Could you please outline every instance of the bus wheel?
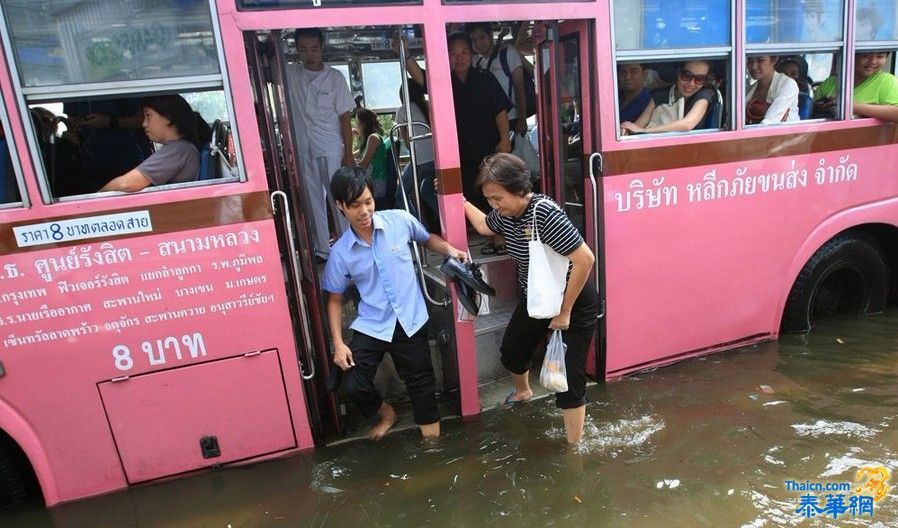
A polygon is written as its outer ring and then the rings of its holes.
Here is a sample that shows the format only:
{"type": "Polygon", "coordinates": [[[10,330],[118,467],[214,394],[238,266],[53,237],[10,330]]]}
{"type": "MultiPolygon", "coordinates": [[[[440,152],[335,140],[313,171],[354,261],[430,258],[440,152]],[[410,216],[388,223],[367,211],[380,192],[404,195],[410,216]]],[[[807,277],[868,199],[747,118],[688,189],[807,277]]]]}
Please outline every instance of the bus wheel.
{"type": "Polygon", "coordinates": [[[836,314],[847,314],[862,315],[882,312],[886,304],[889,288],[889,270],[882,251],[876,241],[871,237],[862,233],[851,232],[838,235],[822,246],[809,260],[799,274],[788,297],[781,324],[781,332],[808,332],[816,319],[836,314]]]}
{"type": "Polygon", "coordinates": [[[27,495],[26,486],[26,482],[18,464],[9,451],[0,446],[0,510],[16,505],[24,501],[27,495]]]}

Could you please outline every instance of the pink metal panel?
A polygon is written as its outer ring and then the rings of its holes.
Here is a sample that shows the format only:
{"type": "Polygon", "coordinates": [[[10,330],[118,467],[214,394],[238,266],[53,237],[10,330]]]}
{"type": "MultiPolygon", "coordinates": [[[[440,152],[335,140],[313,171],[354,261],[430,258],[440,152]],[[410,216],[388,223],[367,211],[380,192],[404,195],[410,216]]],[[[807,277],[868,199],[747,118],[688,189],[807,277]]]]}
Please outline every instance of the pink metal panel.
{"type": "Polygon", "coordinates": [[[739,163],[604,178],[607,297],[607,376],[615,376],[640,368],[672,361],[681,355],[755,336],[776,336],[784,300],[801,266],[830,235],[871,219],[898,225],[898,212],[872,215],[869,204],[898,195],[898,182],[880,167],[885,166],[894,147],[878,147],[849,151],[776,158],[739,163]]]}
{"type": "Polygon", "coordinates": [[[118,382],[105,382],[98,385],[114,438],[129,482],[134,483],[292,448],[295,444],[277,352],[267,351],[255,356],[234,358],[144,375],[118,382]],[[200,447],[200,438],[216,436],[220,450],[220,456],[204,459],[200,447]]]}
{"type": "Polygon", "coordinates": [[[292,421],[296,427],[294,443],[303,449],[313,446],[299,371],[273,222],[269,220],[188,231],[149,235],[111,242],[86,241],[74,246],[38,250],[5,256],[0,264],[0,356],[8,372],[0,380],[0,398],[28,422],[41,446],[25,446],[26,452],[44,449],[58,494],[46,494],[48,504],[114,490],[126,485],[95,384],[117,378],[210,361],[261,350],[276,349],[281,352],[292,421]],[[77,458],[70,455],[72,444],[80,446],[77,458]]]}

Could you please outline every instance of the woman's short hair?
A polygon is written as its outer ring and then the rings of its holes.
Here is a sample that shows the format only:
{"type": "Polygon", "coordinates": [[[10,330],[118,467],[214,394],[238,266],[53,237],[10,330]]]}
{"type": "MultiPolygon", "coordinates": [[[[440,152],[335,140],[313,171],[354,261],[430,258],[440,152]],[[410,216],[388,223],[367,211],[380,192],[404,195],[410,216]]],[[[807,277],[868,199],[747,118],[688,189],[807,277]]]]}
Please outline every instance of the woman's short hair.
{"type": "Polygon", "coordinates": [[[521,196],[528,194],[532,190],[531,175],[529,168],[520,158],[511,154],[503,153],[496,153],[485,158],[481,164],[475,183],[478,189],[487,183],[494,183],[504,188],[507,192],[521,196]]]}
{"type": "Polygon", "coordinates": [[[333,174],[330,185],[331,194],[336,202],[346,205],[353,203],[361,196],[367,187],[374,195],[374,186],[373,181],[365,169],[358,167],[342,167],[333,174]]]}

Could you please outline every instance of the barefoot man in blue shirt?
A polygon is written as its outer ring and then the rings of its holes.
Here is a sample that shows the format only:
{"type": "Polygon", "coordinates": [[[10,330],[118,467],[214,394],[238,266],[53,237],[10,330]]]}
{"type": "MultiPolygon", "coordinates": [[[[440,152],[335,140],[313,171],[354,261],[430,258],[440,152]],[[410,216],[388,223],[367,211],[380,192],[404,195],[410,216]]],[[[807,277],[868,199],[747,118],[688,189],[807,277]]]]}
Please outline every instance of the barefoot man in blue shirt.
{"type": "Polygon", "coordinates": [[[376,390],[373,382],[376,370],[385,352],[390,352],[398,373],[406,386],[416,421],[424,437],[436,437],[440,435],[439,416],[435,395],[435,379],[427,336],[428,312],[420,287],[410,287],[415,278],[410,242],[423,242],[428,249],[463,260],[467,255],[438,236],[429,233],[420,222],[404,210],[375,211],[372,181],[361,168],[342,167],[334,174],[331,183],[331,191],[338,207],[351,226],[334,244],[325,269],[323,287],[328,292],[327,309],[334,354],[334,363],[343,371],[342,390],[358,405],[365,416],[380,415],[380,421],[368,434],[373,439],[380,439],[398,419],[395,410],[376,390]],[[358,316],[350,327],[355,331],[349,344],[344,343],[342,336],[342,296],[351,282],[355,282],[360,294],[358,316]]]}

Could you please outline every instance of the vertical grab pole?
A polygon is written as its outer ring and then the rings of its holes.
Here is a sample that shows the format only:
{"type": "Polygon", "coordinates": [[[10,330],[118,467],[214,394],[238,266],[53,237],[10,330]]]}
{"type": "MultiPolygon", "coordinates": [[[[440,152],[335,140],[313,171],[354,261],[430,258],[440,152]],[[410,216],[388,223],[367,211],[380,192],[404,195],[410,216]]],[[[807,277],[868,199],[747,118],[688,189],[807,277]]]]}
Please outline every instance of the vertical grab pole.
{"type": "MultiPolygon", "coordinates": [[[[595,165],[595,161],[598,160],[599,168],[600,173],[603,161],[600,153],[596,152],[590,155],[588,164],[589,166],[589,175],[592,191],[592,205],[593,213],[596,217],[592,221],[594,232],[594,242],[598,251],[599,232],[598,229],[597,185],[595,165]]],[[[600,288],[600,278],[599,257],[594,258],[594,269],[596,281],[596,289],[598,294],[601,295],[600,288]]],[[[598,320],[605,316],[605,305],[603,300],[602,305],[602,312],[596,316],[598,320]]]]}
{"type": "Polygon", "coordinates": [[[300,362],[301,375],[304,380],[311,380],[315,375],[315,367],[311,342],[311,333],[308,327],[307,314],[307,308],[303,294],[300,287],[301,281],[301,272],[296,257],[296,248],[292,223],[292,218],[289,207],[288,196],[282,191],[278,190],[271,193],[270,200],[273,210],[277,212],[276,198],[280,198],[283,201],[284,219],[288,231],[289,259],[294,280],[297,286],[298,293],[297,298],[299,303],[301,327],[307,361],[310,373],[306,374],[301,361],[300,362]]]}
{"type": "MultiPolygon", "coordinates": [[[[408,143],[412,173],[412,179],[415,191],[414,195],[416,209],[419,215],[421,215],[421,207],[418,189],[417,164],[415,149],[411,140],[414,136],[414,130],[411,110],[410,105],[410,96],[408,88],[408,76],[405,70],[408,57],[406,53],[406,46],[400,33],[400,42],[399,49],[401,73],[401,81],[403,92],[403,99],[406,121],[405,126],[409,139],[408,143]]],[[[408,201],[403,188],[403,194],[406,210],[408,210],[408,201]]],[[[400,174],[399,186],[403,185],[400,174]]],[[[398,162],[396,165],[398,171],[398,162]]]]}

